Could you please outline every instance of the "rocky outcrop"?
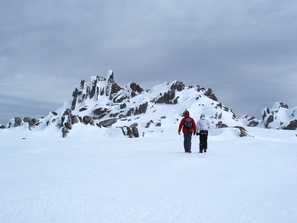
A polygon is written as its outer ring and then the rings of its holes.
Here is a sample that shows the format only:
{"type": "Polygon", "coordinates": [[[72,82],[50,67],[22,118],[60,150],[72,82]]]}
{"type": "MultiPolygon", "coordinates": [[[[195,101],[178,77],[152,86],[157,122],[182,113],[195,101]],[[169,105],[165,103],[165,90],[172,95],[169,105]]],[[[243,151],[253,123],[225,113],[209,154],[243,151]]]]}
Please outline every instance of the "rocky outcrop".
{"type": "Polygon", "coordinates": [[[284,129],[289,130],[296,130],[297,128],[297,120],[292,120],[294,121],[290,121],[290,123],[285,127],[284,128],[284,129]]]}
{"type": "Polygon", "coordinates": [[[11,120],[9,123],[9,127],[18,127],[22,125],[22,118],[20,117],[16,117],[12,119],[11,120]]]}
{"type": "Polygon", "coordinates": [[[237,129],[239,133],[238,133],[240,137],[252,137],[247,131],[244,127],[240,126],[236,126],[233,128],[237,129]]]}
{"type": "Polygon", "coordinates": [[[144,90],[137,84],[133,82],[131,84],[130,82],[130,86],[129,84],[131,91],[131,97],[135,97],[136,95],[141,94],[144,90]]]}
{"type": "Polygon", "coordinates": [[[255,127],[257,126],[262,122],[254,117],[254,116],[245,115],[241,117],[240,120],[243,124],[244,125],[250,127],[255,127]]]}
{"type": "Polygon", "coordinates": [[[146,113],[148,106],[148,102],[146,102],[142,104],[137,107],[134,112],[134,115],[138,115],[146,113]]]}
{"type": "Polygon", "coordinates": [[[109,119],[102,121],[101,121],[95,125],[99,126],[97,127],[109,127],[113,125],[113,124],[117,122],[117,119],[115,118],[111,119],[109,119]]]}
{"type": "Polygon", "coordinates": [[[181,82],[180,81],[176,81],[172,83],[170,87],[171,91],[178,91],[179,92],[185,89],[185,85],[181,82]]]}
{"type": "Polygon", "coordinates": [[[224,128],[228,127],[228,125],[223,123],[224,122],[220,121],[216,124],[216,128],[220,129],[218,128],[224,128]]]}
{"type": "Polygon", "coordinates": [[[26,123],[28,123],[29,127],[33,127],[39,124],[39,120],[34,118],[26,117],[24,119],[23,117],[23,122],[26,123]]]}
{"type": "MultiPolygon", "coordinates": [[[[165,92],[158,97],[151,101],[160,104],[177,104],[178,102],[179,97],[176,97],[176,91],[179,92],[183,91],[185,89],[185,85],[182,82],[178,81],[174,81],[170,86],[168,90],[168,91],[165,92]]],[[[166,83],[167,85],[169,84],[167,83],[166,83]]]]}
{"type": "MultiPolygon", "coordinates": [[[[130,138],[139,137],[139,133],[138,126],[148,132],[157,127],[158,131],[168,124],[167,115],[169,120],[178,120],[181,111],[185,109],[185,106],[195,108],[195,113],[209,112],[208,116],[211,120],[213,124],[220,128],[227,127],[229,124],[235,126],[237,122],[235,115],[232,110],[219,103],[215,95],[211,89],[200,88],[198,85],[186,87],[182,82],[178,81],[158,85],[149,90],[145,90],[133,81],[126,86],[122,87],[117,84],[114,78],[114,74],[111,70],[106,77],[92,76],[89,82],[84,80],[80,81],[79,85],[75,87],[72,93],[72,99],[61,108],[40,119],[23,118],[14,118],[10,123],[10,127],[17,127],[25,124],[31,128],[38,125],[41,127],[55,126],[60,130],[63,137],[67,137],[75,125],[79,123],[85,125],[102,128],[112,128],[120,125],[124,135],[130,138]],[[230,118],[234,119],[229,123],[230,118]],[[199,100],[203,100],[202,104],[199,100]],[[176,115],[176,118],[171,117],[176,115]]],[[[290,126],[294,126],[293,122],[290,126]]]]}
{"type": "Polygon", "coordinates": [[[178,99],[174,100],[175,98],[175,91],[171,90],[167,92],[166,92],[154,102],[161,104],[177,104],[178,101],[176,100],[178,99]]]}
{"type": "Polygon", "coordinates": [[[215,101],[218,101],[217,97],[216,97],[211,88],[209,88],[205,91],[204,95],[210,98],[215,101]]]}
{"type": "Polygon", "coordinates": [[[92,117],[90,116],[84,116],[82,120],[82,122],[86,125],[91,124],[89,125],[94,125],[94,121],[92,117]]]}
{"type": "Polygon", "coordinates": [[[278,102],[274,104],[274,106],[270,109],[265,107],[262,111],[262,121],[265,128],[283,129],[290,130],[296,130],[297,128],[296,124],[297,120],[296,113],[297,115],[297,107],[291,108],[286,104],[282,102],[278,102]]]}
{"type": "MultiPolygon", "coordinates": [[[[10,122],[8,124],[8,128],[17,127],[21,126],[26,125],[30,128],[38,125],[39,124],[39,120],[34,118],[26,117],[23,118],[19,117],[14,117],[16,118],[12,118],[10,122]]],[[[5,126],[4,127],[5,129],[5,126]]]]}
{"type": "Polygon", "coordinates": [[[139,137],[138,124],[136,123],[135,123],[130,126],[128,126],[118,127],[121,128],[124,135],[129,138],[137,138],[139,137]]]}

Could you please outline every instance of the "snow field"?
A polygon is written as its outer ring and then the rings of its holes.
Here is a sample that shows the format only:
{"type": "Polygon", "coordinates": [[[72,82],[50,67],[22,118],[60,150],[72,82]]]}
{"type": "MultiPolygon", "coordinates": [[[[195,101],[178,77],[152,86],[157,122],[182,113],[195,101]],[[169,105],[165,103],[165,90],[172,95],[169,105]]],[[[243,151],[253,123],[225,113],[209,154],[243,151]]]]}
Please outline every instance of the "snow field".
{"type": "Polygon", "coordinates": [[[54,128],[33,132],[20,129],[0,131],[0,222],[13,223],[18,222],[27,223],[53,222],[58,223],[86,222],[90,223],[141,222],[224,222],[228,223],[267,222],[297,222],[297,170],[296,131],[281,131],[256,128],[246,128],[254,137],[238,138],[233,129],[213,130],[209,137],[209,149],[207,154],[198,154],[198,136],[193,136],[191,155],[184,153],[182,148],[183,138],[177,134],[177,128],[165,129],[162,134],[150,132],[145,133],[145,137],[134,139],[120,137],[118,130],[79,127],[72,130],[67,138],[61,138],[54,128]],[[102,130],[107,132],[102,136],[102,130]]]}

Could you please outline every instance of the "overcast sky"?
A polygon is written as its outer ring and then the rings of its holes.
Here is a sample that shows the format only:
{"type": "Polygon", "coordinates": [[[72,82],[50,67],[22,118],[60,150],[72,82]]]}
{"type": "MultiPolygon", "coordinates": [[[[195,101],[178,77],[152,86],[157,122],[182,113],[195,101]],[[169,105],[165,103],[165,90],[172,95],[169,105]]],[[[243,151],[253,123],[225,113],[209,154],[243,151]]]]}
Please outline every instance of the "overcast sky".
{"type": "Polygon", "coordinates": [[[212,89],[221,103],[233,110],[238,117],[249,114],[260,118],[262,109],[266,107],[271,108],[276,101],[283,101],[291,107],[297,106],[297,43],[297,4],[296,0],[144,0],[27,0],[0,0],[0,123],[5,124],[13,117],[20,116],[41,117],[61,107],[64,102],[72,100],[72,92],[81,79],[89,80],[92,75],[106,76],[109,70],[114,70],[115,80],[119,85],[124,86],[131,82],[135,82],[146,89],[162,83],[178,80],[188,85],[197,85],[212,89]]]}

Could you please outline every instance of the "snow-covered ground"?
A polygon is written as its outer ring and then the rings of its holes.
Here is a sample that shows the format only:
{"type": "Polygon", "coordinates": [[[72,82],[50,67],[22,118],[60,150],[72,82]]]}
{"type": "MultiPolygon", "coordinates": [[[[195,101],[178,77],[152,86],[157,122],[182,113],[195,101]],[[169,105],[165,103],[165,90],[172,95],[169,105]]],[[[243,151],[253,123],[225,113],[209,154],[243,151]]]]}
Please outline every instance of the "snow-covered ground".
{"type": "Polygon", "coordinates": [[[233,129],[212,130],[210,134],[208,154],[198,154],[198,136],[193,138],[191,155],[183,152],[183,137],[177,134],[177,126],[153,133],[147,132],[144,137],[129,139],[122,136],[119,129],[109,130],[76,125],[67,138],[60,138],[60,132],[55,127],[33,132],[20,128],[0,130],[0,223],[117,223],[121,222],[158,223],[176,222],[187,223],[248,223],[293,223],[297,221],[297,131],[268,130],[261,128],[246,128],[253,137],[239,138],[233,129]]]}

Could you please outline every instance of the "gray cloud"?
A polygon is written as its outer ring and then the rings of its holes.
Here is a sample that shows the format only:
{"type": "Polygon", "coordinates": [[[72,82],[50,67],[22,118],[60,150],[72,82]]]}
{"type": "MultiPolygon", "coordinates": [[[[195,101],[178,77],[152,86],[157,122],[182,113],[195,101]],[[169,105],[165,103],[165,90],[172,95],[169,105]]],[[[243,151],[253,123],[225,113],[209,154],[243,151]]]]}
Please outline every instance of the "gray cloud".
{"type": "MultiPolygon", "coordinates": [[[[292,0],[281,2],[275,0],[269,1],[256,0],[250,1],[236,0],[220,1],[216,0],[204,1],[182,1],[178,0],[168,1],[138,1],[134,0],[120,1],[89,0],[59,1],[44,1],[28,0],[25,5],[20,1],[3,1],[0,10],[0,78],[0,95],[5,95],[15,102],[29,100],[32,104],[25,106],[43,115],[45,107],[41,108],[38,103],[32,107],[33,101],[42,101],[59,105],[70,99],[72,91],[82,78],[88,80],[91,75],[105,76],[109,69],[114,70],[116,81],[121,85],[134,81],[147,88],[157,84],[179,80],[189,85],[194,83],[206,87],[212,88],[221,102],[232,109],[240,116],[247,113],[260,117],[261,110],[265,107],[271,107],[275,101],[283,101],[292,106],[296,106],[296,89],[292,84],[296,83],[297,49],[295,42],[297,34],[297,4],[292,0]]],[[[4,115],[1,108],[1,120],[12,116],[4,115]]],[[[7,107],[7,101],[2,101],[2,106],[7,107]]],[[[15,107],[10,107],[10,111],[14,112],[15,107]]]]}

